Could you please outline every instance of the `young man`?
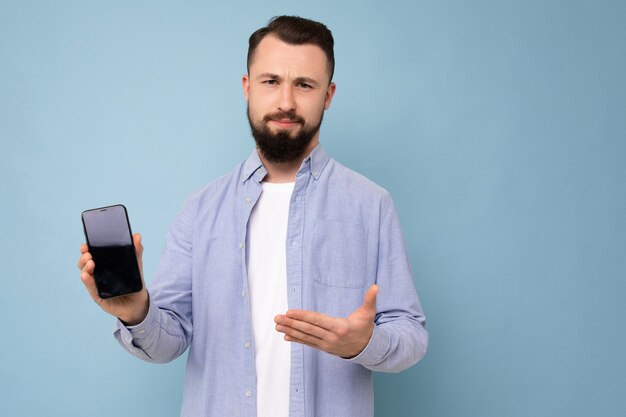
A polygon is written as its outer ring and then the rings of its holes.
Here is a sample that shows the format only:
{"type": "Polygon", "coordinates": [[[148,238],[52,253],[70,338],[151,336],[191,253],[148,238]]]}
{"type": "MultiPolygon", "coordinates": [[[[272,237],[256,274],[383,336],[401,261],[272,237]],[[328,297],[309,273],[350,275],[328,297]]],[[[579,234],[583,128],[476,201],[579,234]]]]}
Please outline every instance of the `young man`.
{"type": "MultiPolygon", "coordinates": [[[[257,147],[246,161],[189,198],[168,233],[167,245],[149,290],[108,300],[99,299],[93,280],[94,263],[84,244],[79,262],[81,277],[93,299],[106,311],[118,318],[114,337],[132,354],[149,362],[170,362],[189,348],[181,416],[248,416],[271,417],[304,416],[373,416],[372,371],[398,372],[418,362],[426,352],[428,340],[423,312],[415,291],[399,223],[389,193],[330,158],[319,144],[319,127],[335,93],[333,37],[324,24],[296,17],[280,16],[250,36],[247,73],[242,80],[249,121],[257,147]]],[[[142,251],[140,236],[134,236],[139,261],[142,251]]]]}

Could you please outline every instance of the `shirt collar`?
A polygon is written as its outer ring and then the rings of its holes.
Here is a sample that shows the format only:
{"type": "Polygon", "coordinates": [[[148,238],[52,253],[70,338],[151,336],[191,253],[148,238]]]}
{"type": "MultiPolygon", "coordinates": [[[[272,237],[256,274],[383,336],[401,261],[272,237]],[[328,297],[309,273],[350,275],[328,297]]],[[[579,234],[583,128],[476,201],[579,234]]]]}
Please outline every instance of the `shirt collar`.
{"type": "MultiPolygon", "coordinates": [[[[320,178],[329,160],[329,157],[324,150],[322,146],[319,143],[303,161],[300,168],[297,173],[297,177],[307,172],[317,180],[320,178]]],[[[243,183],[252,178],[259,184],[268,173],[259,156],[256,147],[245,162],[241,179],[243,183]]]]}

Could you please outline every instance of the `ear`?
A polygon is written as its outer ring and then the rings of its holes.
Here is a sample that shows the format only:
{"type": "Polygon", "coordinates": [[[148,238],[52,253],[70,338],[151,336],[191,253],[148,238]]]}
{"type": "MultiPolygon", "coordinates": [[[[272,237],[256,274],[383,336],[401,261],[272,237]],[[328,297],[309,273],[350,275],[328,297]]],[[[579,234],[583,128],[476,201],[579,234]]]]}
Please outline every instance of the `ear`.
{"type": "Polygon", "coordinates": [[[246,74],[245,73],[242,77],[242,84],[244,95],[246,102],[248,102],[249,98],[249,89],[250,85],[249,76],[246,74]]]}
{"type": "Polygon", "coordinates": [[[327,110],[330,106],[331,102],[336,90],[336,86],[334,82],[331,82],[329,86],[328,87],[325,98],[325,102],[324,109],[327,110]]]}

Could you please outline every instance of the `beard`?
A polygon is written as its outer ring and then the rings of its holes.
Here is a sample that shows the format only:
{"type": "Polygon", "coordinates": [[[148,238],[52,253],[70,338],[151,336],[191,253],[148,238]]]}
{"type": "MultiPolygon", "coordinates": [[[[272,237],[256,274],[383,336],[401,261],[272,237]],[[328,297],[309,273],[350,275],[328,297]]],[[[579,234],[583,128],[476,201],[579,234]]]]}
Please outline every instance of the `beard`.
{"type": "Polygon", "coordinates": [[[315,135],[319,130],[323,117],[323,111],[318,124],[307,127],[304,119],[296,114],[295,111],[289,112],[278,112],[264,116],[261,122],[257,123],[253,122],[250,116],[250,110],[248,105],[247,111],[247,115],[253,137],[254,137],[257,147],[264,158],[271,163],[287,163],[296,161],[302,159],[312,140],[315,135]],[[272,132],[268,125],[269,120],[289,119],[301,125],[300,129],[293,138],[288,131],[280,130],[276,132],[272,132]]]}

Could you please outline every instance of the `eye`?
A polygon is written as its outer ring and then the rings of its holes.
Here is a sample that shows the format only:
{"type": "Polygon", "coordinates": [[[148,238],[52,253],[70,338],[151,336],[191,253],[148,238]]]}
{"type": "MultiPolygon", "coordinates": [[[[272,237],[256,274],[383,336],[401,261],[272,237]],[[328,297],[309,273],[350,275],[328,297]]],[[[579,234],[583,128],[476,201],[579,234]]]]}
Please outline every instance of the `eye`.
{"type": "Polygon", "coordinates": [[[277,80],[273,79],[269,79],[269,80],[262,81],[263,84],[270,85],[277,85],[277,80]]]}
{"type": "Polygon", "coordinates": [[[299,84],[298,82],[298,87],[304,89],[310,89],[314,88],[310,85],[304,82],[300,82],[299,84]]]}

